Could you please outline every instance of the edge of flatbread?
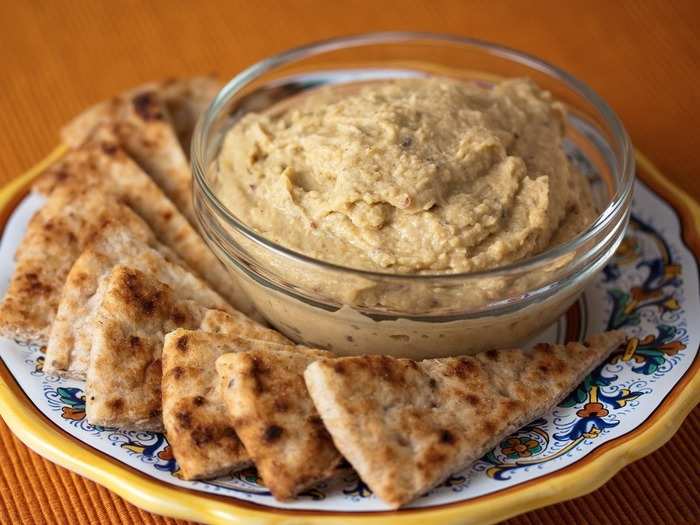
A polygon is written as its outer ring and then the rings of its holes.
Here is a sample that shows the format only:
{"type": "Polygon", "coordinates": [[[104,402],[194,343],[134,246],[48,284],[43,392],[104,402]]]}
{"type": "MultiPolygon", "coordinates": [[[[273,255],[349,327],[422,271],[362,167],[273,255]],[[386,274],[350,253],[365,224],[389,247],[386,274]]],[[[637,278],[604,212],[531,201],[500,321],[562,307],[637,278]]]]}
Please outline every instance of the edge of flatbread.
{"type": "Polygon", "coordinates": [[[109,127],[100,127],[94,133],[90,142],[78,149],[70,152],[60,161],[48,169],[36,182],[34,188],[41,193],[50,196],[54,190],[69,185],[79,185],[124,201],[149,225],[161,242],[169,247],[180,256],[195,273],[205,280],[233,306],[246,314],[254,315],[255,309],[235,279],[219,261],[193,227],[155,183],[126,153],[109,127]]]}
{"type": "MultiPolygon", "coordinates": [[[[193,225],[197,224],[192,201],[192,178],[188,160],[170,115],[161,84],[153,83],[137,87],[90,108],[74,119],[61,130],[62,141],[76,150],[89,142],[99,128],[110,127],[126,151],[162,189],[193,225]]],[[[168,91],[171,103],[179,91],[171,85],[168,91]]],[[[184,94],[186,88],[178,90],[184,94]]]]}
{"type": "Polygon", "coordinates": [[[137,237],[128,229],[120,225],[114,225],[101,231],[83,252],[73,265],[64,284],[58,310],[52,326],[46,350],[44,372],[85,380],[92,343],[93,324],[97,307],[100,303],[110,271],[117,265],[127,266],[151,275],[171,287],[181,298],[193,300],[205,307],[233,312],[232,308],[203,281],[179,264],[179,259],[167,248],[157,243],[150,245],[137,237]]]}
{"type": "Polygon", "coordinates": [[[427,360],[420,362],[383,356],[365,356],[316,361],[306,369],[305,378],[309,392],[336,446],[375,494],[393,508],[406,504],[441,482],[451,474],[467,467],[512,432],[556,406],[577,384],[625,340],[620,331],[600,334],[589,338],[587,343],[570,343],[566,345],[537,345],[531,352],[520,350],[494,350],[464,357],[427,360]]]}
{"type": "Polygon", "coordinates": [[[272,352],[269,343],[250,342],[247,346],[249,351],[223,354],[215,363],[221,382],[221,393],[234,427],[262,477],[263,482],[277,499],[283,501],[290,500],[306,489],[330,477],[342,459],[323,423],[307,391],[303,375],[305,368],[314,360],[332,356],[329,352],[298,346],[278,347],[272,352]]]}
{"type": "Polygon", "coordinates": [[[137,215],[119,201],[77,184],[63,184],[54,191],[31,219],[26,233],[15,255],[16,264],[8,289],[0,306],[0,335],[25,343],[43,345],[47,343],[51,326],[57,311],[63,285],[72,265],[92,238],[111,224],[120,224],[132,231],[135,236],[152,245],[156,240],[151,231],[137,215]]]}
{"type": "Polygon", "coordinates": [[[163,367],[162,394],[164,427],[184,479],[208,479],[239,470],[251,464],[251,460],[235,431],[232,420],[225,407],[219,388],[219,378],[214,364],[217,358],[227,353],[240,352],[262,347],[272,350],[284,349],[289,346],[228,335],[210,333],[200,330],[178,329],[165,335],[162,355],[163,367]]]}
{"type": "Polygon", "coordinates": [[[228,313],[205,308],[193,301],[181,299],[171,287],[140,271],[117,265],[110,273],[101,302],[95,315],[94,331],[86,384],[86,415],[90,423],[103,426],[114,426],[132,430],[162,430],[161,382],[162,376],[161,356],[165,334],[179,328],[211,330],[230,335],[253,333],[272,338],[273,330],[257,325],[238,312],[228,313]]]}
{"type": "Polygon", "coordinates": [[[113,119],[114,109],[109,106],[116,104],[115,100],[131,98],[135,94],[152,90],[157,91],[166,106],[182,148],[186,153],[189,149],[191,136],[197,120],[217,94],[223,85],[213,75],[166,79],[160,82],[150,82],[130,89],[111,99],[99,102],[84,110],[61,129],[61,137],[65,143],[71,147],[76,148],[83,144],[97,127],[113,119]]]}

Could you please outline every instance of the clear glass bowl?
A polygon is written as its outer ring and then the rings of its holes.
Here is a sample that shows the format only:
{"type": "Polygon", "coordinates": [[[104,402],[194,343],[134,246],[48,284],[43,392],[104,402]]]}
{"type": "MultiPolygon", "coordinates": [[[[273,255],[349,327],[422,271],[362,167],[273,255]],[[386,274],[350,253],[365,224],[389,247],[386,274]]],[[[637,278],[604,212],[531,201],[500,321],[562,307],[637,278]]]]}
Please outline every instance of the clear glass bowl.
{"type": "Polygon", "coordinates": [[[261,314],[274,326],[296,341],[346,354],[379,353],[416,358],[464,354],[489,348],[511,346],[529,338],[556,320],[572,303],[613,254],[623,236],[629,215],[634,175],[632,148],[622,124],[607,104],[586,85],[565,72],[534,57],[490,43],[444,35],[409,33],[382,33],[339,38],[299,48],[265,59],[237,75],[223,88],[199,122],[194,135],[191,153],[196,213],[208,244],[245,290],[261,314]],[[407,76],[437,74],[488,84],[507,77],[529,77],[567,106],[566,145],[570,159],[590,178],[601,214],[591,226],[574,239],[528,259],[480,273],[402,275],[364,271],[327,263],[275,244],[246,226],[216,197],[220,182],[212,168],[227,130],[247,112],[263,110],[290,97],[320,86],[407,76]]]}

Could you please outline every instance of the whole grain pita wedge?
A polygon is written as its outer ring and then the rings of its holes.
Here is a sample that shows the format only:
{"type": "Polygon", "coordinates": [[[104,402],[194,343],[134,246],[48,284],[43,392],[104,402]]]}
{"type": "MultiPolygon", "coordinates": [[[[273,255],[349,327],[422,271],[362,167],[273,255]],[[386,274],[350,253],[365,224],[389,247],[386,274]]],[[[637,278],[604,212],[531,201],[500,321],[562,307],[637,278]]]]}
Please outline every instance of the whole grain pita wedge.
{"type": "Polygon", "coordinates": [[[96,130],[108,126],[112,128],[120,143],[128,153],[161,188],[192,224],[197,224],[193,208],[191,188],[192,179],[189,164],[168,114],[167,107],[160,94],[157,85],[146,85],[118,96],[111,100],[88,109],[85,114],[79,116],[62,129],[61,134],[63,142],[76,149],[90,141],[96,130]]]}
{"type": "Polygon", "coordinates": [[[0,306],[0,335],[23,342],[44,345],[48,340],[50,328],[56,313],[63,285],[70,268],[88,243],[102,229],[114,224],[119,224],[133,232],[134,236],[149,245],[156,245],[156,238],[146,224],[126,206],[89,188],[76,185],[64,185],[53,192],[44,205],[31,219],[26,233],[16,253],[16,266],[6,294],[0,306]]]}
{"type": "Polygon", "coordinates": [[[197,120],[221,88],[221,83],[213,76],[198,76],[183,78],[167,79],[161,82],[150,82],[128,90],[113,99],[100,102],[85,110],[62,129],[62,138],[65,143],[73,148],[77,148],[86,142],[94,130],[101,125],[113,122],[117,106],[124,100],[128,100],[140,93],[151,91],[157,91],[164,103],[182,147],[185,152],[189,151],[191,136],[197,120]]]}
{"type": "Polygon", "coordinates": [[[165,335],[162,355],[163,369],[162,394],[164,427],[184,479],[208,479],[234,472],[252,464],[233,427],[232,419],[226,410],[219,389],[219,378],[214,365],[217,358],[227,353],[263,348],[273,351],[292,347],[275,343],[265,342],[228,335],[207,333],[201,330],[178,329],[165,335]]]}
{"type": "Polygon", "coordinates": [[[134,95],[124,104],[117,119],[115,130],[117,135],[127,152],[160,187],[163,191],[182,212],[192,225],[197,224],[192,197],[192,175],[188,159],[181,146],[172,123],[169,118],[165,104],[156,90],[149,90],[134,95]]]}
{"type": "Polygon", "coordinates": [[[193,77],[182,79],[172,79],[157,83],[149,83],[127,91],[110,100],[99,103],[85,111],[62,129],[61,135],[64,142],[75,149],[89,141],[97,128],[107,125],[112,126],[125,149],[156,182],[192,223],[196,224],[192,203],[191,188],[191,173],[187,159],[192,133],[197,120],[220,89],[220,83],[212,77],[193,77]]]}
{"type": "Polygon", "coordinates": [[[135,430],[162,431],[161,402],[161,358],[164,335],[178,328],[199,329],[215,329],[221,333],[252,332],[273,339],[281,337],[272,330],[259,325],[253,330],[251,321],[241,314],[229,315],[224,312],[208,309],[193,301],[181,299],[171,287],[140,271],[122,266],[115,266],[109,276],[95,316],[86,387],[86,417],[92,424],[135,430]],[[241,327],[243,319],[249,324],[241,327]]]}
{"type": "Polygon", "coordinates": [[[369,356],[316,361],[305,372],[306,383],[312,398],[336,446],[375,494],[392,507],[406,504],[442,481],[451,474],[467,467],[512,432],[556,406],[586,375],[624,341],[623,332],[607,332],[590,338],[586,344],[539,345],[531,352],[520,350],[489,351],[473,356],[429,360],[418,362],[381,356],[369,356]]]}
{"type": "Polygon", "coordinates": [[[277,351],[270,351],[268,344],[252,342],[252,351],[224,354],[215,362],[221,381],[221,393],[234,427],[262,477],[264,483],[278,500],[289,500],[304,490],[331,476],[342,458],[324,427],[305,386],[303,373],[307,366],[316,359],[330,357],[328,352],[301,347],[283,347],[277,351]]]}
{"type": "Polygon", "coordinates": [[[48,170],[35,184],[35,189],[48,196],[57,187],[68,185],[79,185],[84,188],[90,187],[96,192],[111,194],[129,204],[153,230],[160,241],[181,256],[192,270],[205,280],[237,309],[249,315],[255,315],[255,309],[232,275],[221,264],[192,226],[152,180],[129,157],[120,146],[109,127],[100,127],[94,133],[90,143],[70,153],[60,162],[48,170]]]}
{"type": "Polygon", "coordinates": [[[186,269],[175,263],[169,249],[161,245],[151,247],[119,224],[103,230],[90,244],[73,265],[64,285],[56,317],[53,323],[46,351],[44,372],[85,380],[92,341],[94,315],[105,288],[106,278],[114,266],[121,265],[139,270],[170,286],[179,297],[194,301],[205,307],[234,312],[227,302],[202,281],[186,269]]]}

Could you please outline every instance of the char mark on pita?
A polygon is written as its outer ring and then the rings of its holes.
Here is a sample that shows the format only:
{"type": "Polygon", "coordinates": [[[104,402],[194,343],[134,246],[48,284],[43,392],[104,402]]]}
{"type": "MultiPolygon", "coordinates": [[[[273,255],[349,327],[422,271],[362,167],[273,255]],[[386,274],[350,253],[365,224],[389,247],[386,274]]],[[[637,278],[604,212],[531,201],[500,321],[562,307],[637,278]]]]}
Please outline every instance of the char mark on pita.
{"type": "Polygon", "coordinates": [[[164,427],[184,479],[208,479],[239,470],[252,463],[233,427],[233,419],[226,409],[220,390],[220,382],[214,364],[217,359],[227,353],[248,351],[261,348],[272,352],[295,347],[266,341],[261,341],[222,333],[209,333],[202,330],[190,330],[178,329],[166,335],[163,348],[163,377],[162,390],[164,427]]]}

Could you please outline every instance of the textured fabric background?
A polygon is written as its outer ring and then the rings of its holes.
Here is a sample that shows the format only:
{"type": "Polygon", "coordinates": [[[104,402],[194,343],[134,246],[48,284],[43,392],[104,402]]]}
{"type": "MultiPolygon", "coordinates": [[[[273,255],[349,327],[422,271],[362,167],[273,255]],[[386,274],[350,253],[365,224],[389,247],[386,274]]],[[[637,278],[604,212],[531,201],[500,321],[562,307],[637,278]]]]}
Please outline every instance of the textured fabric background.
{"type": "MultiPolygon", "coordinates": [[[[268,0],[207,2],[145,1],[3,1],[0,9],[0,185],[29,168],[57,145],[57,127],[89,104],[146,80],[215,71],[224,79],[264,56],[305,42],[342,34],[391,29],[449,32],[496,41],[541,56],[583,79],[608,100],[623,120],[634,142],[664,173],[700,199],[700,161],[700,40],[697,35],[700,2],[520,1],[394,1],[366,0],[273,2],[268,0]]],[[[698,451],[700,409],[695,410],[670,442],[653,454],[623,470],[602,488],[585,497],[543,509],[509,520],[510,524],[610,523],[669,524],[700,523],[700,455],[698,451]]],[[[136,508],[103,488],[46,461],[23,446],[0,421],[0,524],[55,524],[152,524],[175,523],[136,508]]]]}

